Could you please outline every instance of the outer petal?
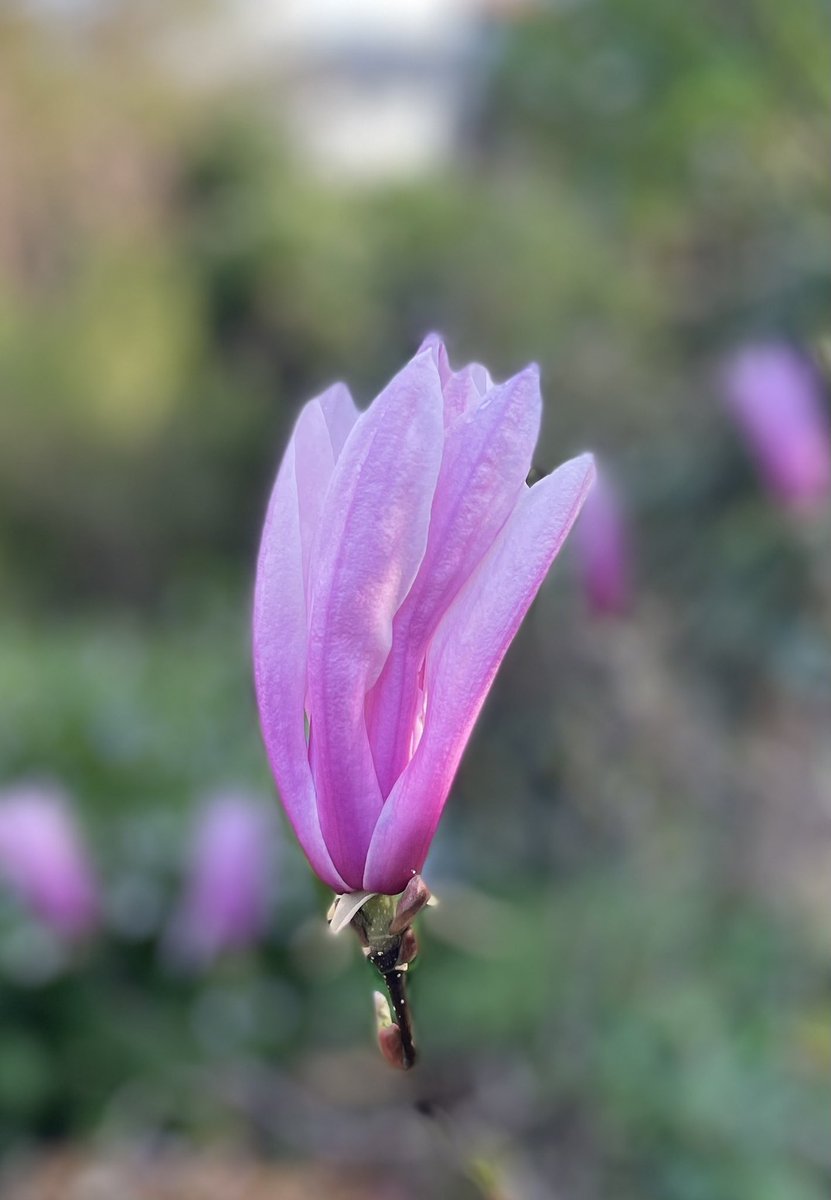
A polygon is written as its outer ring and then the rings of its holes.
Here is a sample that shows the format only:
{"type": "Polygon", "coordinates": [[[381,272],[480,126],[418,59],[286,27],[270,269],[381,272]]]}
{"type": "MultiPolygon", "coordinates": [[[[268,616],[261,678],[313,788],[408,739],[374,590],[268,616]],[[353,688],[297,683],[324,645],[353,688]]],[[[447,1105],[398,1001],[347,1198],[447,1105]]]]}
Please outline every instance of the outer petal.
{"type": "Polygon", "coordinates": [[[426,351],[413,359],[358,420],[337,463],[326,498],[312,566],[312,601],[309,629],[309,692],[312,760],[323,836],[341,874],[352,888],[360,888],[367,848],[382,802],[363,715],[366,695],[377,679],[391,646],[393,618],[416,574],[426,546],[430,509],[441,459],[443,440],[442,398],[438,373],[432,354],[426,351]]]}
{"type": "Polygon", "coordinates": [[[318,497],[325,491],[332,468],[332,443],[319,405],[313,400],[302,412],[280,468],[268,508],[258,559],[254,604],[253,629],[254,672],[261,726],[271,768],[290,822],[316,874],[337,890],[345,890],[345,883],[335,869],[322,836],[305,735],[305,701],[307,670],[306,576],[308,569],[309,543],[316,531],[318,497]]]}
{"type": "Polygon", "coordinates": [[[447,433],[443,460],[433,503],[427,548],[415,582],[395,618],[392,647],[368,706],[368,722],[374,759],[382,794],[386,796],[411,757],[411,739],[420,697],[418,675],[430,640],[451,602],[489,548],[523,492],[539,430],[541,407],[538,370],[532,366],[505,384],[491,390],[473,411],[460,418],[447,433]]]}
{"type": "Polygon", "coordinates": [[[309,598],[309,566],[326,494],[334,467],[347,437],[359,415],[348,389],[342,384],[336,384],[320,396],[306,404],[299,415],[291,438],[295,451],[295,472],[297,488],[303,563],[303,577],[305,582],[307,603],[309,598]]]}
{"type": "Polygon", "coordinates": [[[428,653],[426,675],[427,705],[424,732],[413,759],[387,799],[371,840],[363,883],[369,889],[390,894],[401,890],[413,873],[421,869],[464,747],[501,661],[541,583],[577,515],[595,476],[591,456],[585,455],[569,462],[525,493],[482,564],[459,595],[436,634],[428,653]]]}

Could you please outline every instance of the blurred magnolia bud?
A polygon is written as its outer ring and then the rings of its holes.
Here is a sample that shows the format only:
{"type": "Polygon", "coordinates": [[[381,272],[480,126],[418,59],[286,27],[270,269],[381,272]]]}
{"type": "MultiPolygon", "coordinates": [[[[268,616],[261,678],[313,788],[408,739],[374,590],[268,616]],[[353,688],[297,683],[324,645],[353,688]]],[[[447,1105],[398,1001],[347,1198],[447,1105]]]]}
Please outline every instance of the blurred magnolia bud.
{"type": "Polygon", "coordinates": [[[587,498],[575,528],[575,536],[581,582],[588,607],[596,616],[620,615],[628,611],[631,605],[631,542],[625,510],[618,491],[602,463],[598,463],[596,480],[587,498]]]}
{"type": "Polygon", "coordinates": [[[198,813],[188,852],[187,871],[184,892],[172,922],[167,941],[167,950],[179,961],[191,966],[206,966],[222,952],[249,947],[266,932],[273,889],[276,851],[276,823],[270,807],[242,793],[230,792],[220,795],[207,802],[198,813]]]}
{"type": "Polygon", "coordinates": [[[67,798],[56,785],[28,783],[18,785],[0,793],[0,876],[23,903],[56,933],[65,938],[74,939],[90,932],[97,922],[99,913],[99,894],[94,869],[67,798]]]}
{"type": "Polygon", "coordinates": [[[789,508],[804,510],[815,508],[827,498],[831,484],[831,441],[828,416],[818,375],[807,358],[786,344],[773,342],[746,346],[728,361],[723,371],[723,388],[726,403],[769,491],[777,500],[789,508]]]}

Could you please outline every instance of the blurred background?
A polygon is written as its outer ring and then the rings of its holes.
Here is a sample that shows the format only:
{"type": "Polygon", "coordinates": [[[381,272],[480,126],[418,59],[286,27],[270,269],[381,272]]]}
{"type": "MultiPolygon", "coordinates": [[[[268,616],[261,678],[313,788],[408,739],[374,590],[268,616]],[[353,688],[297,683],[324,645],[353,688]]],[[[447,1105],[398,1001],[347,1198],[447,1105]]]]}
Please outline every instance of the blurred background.
{"type": "Polygon", "coordinates": [[[831,526],[827,450],[830,275],[827,140],[829,33],[821,0],[667,4],[662,0],[269,0],[4,0],[0,17],[0,1191],[11,1200],[254,1200],[297,1196],[711,1200],[820,1200],[831,1182],[831,526]],[[425,873],[443,903],[421,919],[422,956],[411,987],[423,1064],[408,1077],[388,1070],[373,1043],[370,972],[351,941],[326,934],[327,903],[281,818],[261,747],[250,678],[248,627],[254,557],[270,483],[299,404],[341,377],[364,406],[432,328],[445,333],[454,365],[478,358],[500,379],[538,360],[547,404],[537,463],[543,472],[587,446],[599,452],[604,482],[511,650],[469,748],[425,873]]]}

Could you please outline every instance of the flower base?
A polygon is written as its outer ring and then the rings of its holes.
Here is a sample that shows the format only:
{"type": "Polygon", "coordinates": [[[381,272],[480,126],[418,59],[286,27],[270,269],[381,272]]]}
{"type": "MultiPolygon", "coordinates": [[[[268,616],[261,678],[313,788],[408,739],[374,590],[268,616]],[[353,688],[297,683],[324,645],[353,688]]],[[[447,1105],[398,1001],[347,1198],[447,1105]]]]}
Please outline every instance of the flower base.
{"type": "Polygon", "coordinates": [[[347,923],[355,930],[365,956],[381,976],[389,996],[389,1005],[380,993],[376,993],[376,1019],[379,1047],[386,1060],[393,1066],[407,1070],[415,1064],[416,1054],[406,985],[408,968],[418,954],[418,943],[410,922],[431,899],[430,893],[420,876],[415,875],[401,895],[368,894],[363,897],[355,894],[338,897],[329,915],[330,925],[336,933],[347,923]]]}

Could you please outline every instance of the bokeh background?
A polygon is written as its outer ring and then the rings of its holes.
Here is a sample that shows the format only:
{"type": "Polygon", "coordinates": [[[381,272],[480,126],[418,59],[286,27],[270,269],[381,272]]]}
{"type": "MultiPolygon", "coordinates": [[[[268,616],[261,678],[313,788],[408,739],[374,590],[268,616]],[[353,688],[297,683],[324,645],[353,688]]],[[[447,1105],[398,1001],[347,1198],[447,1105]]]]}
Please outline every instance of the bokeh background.
{"type": "MultiPolygon", "coordinates": [[[[829,31],[821,0],[440,2],[5,0],[0,15],[0,777],[4,795],[60,789],[94,871],[98,898],[79,935],[51,924],[8,878],[0,894],[0,1177],[12,1200],[467,1196],[601,1200],[820,1200],[831,1182],[831,736],[831,526],[828,504],[794,512],[769,493],[723,403],[722,362],[746,344],[787,339],[822,364],[829,354],[829,31]],[[364,405],[433,328],[444,332],[455,364],[479,358],[500,378],[538,360],[547,404],[538,460],[543,471],[587,446],[601,453],[629,524],[631,600],[624,613],[601,616],[587,604],[575,545],[562,556],[507,659],[467,753],[425,874],[443,903],[421,920],[422,958],[412,984],[423,1065],[408,1077],[389,1071],[373,1046],[370,974],[355,945],[325,933],[327,900],[281,822],[260,743],[250,680],[248,625],[254,556],[270,482],[299,404],[339,377],[364,405]],[[269,869],[248,935],[187,948],[186,889],[200,815],[216,795],[238,796],[267,814],[269,869]]],[[[262,863],[241,851],[237,877],[253,887],[262,863]]]]}

